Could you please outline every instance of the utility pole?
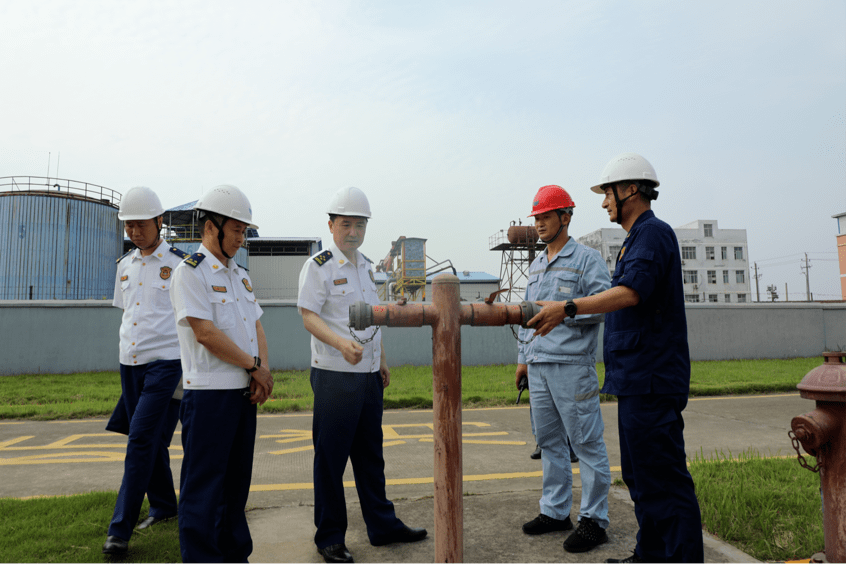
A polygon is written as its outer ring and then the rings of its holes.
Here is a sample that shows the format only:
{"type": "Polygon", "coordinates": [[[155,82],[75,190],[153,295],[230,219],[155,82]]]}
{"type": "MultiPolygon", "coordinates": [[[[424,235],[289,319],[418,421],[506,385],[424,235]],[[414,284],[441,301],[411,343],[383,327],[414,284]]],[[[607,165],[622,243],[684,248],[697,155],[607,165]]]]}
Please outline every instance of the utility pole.
{"type": "Polygon", "coordinates": [[[758,281],[761,275],[758,274],[757,264],[755,261],[754,266],[755,273],[754,276],[756,284],[756,302],[760,302],[759,286],[759,282],[758,281]]]}
{"type": "Polygon", "coordinates": [[[805,275],[806,279],[806,301],[811,302],[811,297],[809,285],[809,269],[810,267],[808,258],[807,253],[803,253],[805,254],[805,266],[803,267],[800,266],[800,270],[804,270],[805,275]]]}

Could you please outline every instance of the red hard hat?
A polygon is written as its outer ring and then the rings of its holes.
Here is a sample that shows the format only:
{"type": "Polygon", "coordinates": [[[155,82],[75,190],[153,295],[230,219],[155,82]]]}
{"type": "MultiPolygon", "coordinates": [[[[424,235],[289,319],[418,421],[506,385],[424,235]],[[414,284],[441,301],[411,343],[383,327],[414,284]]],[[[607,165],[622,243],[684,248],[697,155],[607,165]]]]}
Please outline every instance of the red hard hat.
{"type": "Polygon", "coordinates": [[[532,213],[527,217],[530,217],[550,211],[567,208],[575,207],[575,204],[569,194],[561,187],[557,185],[548,185],[540,188],[533,200],[532,213]]]}

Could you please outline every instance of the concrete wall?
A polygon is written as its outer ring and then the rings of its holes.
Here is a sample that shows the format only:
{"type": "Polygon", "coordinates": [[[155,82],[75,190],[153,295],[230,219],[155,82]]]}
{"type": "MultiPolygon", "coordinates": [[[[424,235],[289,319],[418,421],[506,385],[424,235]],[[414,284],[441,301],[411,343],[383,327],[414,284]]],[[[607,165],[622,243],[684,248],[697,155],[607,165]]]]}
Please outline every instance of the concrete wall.
{"type": "MultiPolygon", "coordinates": [[[[0,345],[2,352],[0,374],[59,373],[114,371],[118,370],[118,332],[122,313],[107,301],[46,301],[0,301],[0,345]]],[[[825,350],[846,350],[846,304],[795,303],[737,305],[687,304],[687,314],[691,355],[694,360],[715,360],[741,358],[782,358],[818,356],[825,350]]],[[[307,369],[310,363],[310,342],[293,301],[261,301],[265,313],[262,319],[268,338],[271,366],[275,369],[307,369]]],[[[517,345],[508,327],[466,327],[462,328],[462,362],[466,365],[488,365],[516,362],[517,345]]],[[[390,365],[431,365],[431,328],[387,328],[381,328],[390,365]]]]}

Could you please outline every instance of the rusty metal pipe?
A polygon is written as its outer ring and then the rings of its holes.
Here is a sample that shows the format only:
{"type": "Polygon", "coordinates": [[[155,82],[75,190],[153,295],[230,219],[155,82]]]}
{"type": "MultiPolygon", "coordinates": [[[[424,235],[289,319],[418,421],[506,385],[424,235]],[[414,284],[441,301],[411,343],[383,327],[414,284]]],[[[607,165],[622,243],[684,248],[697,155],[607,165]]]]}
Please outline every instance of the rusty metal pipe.
{"type": "Polygon", "coordinates": [[[459,279],[453,275],[441,275],[433,281],[433,303],[439,314],[437,323],[433,324],[433,400],[434,422],[434,488],[435,562],[463,562],[463,498],[461,368],[461,348],[459,302],[459,279]]]}
{"type": "Polygon", "coordinates": [[[523,326],[540,311],[540,306],[532,302],[517,304],[474,303],[461,305],[459,295],[459,281],[456,275],[442,274],[433,281],[433,304],[397,304],[370,306],[362,301],[352,305],[349,312],[349,326],[357,330],[363,330],[370,326],[417,327],[428,325],[433,326],[433,374],[435,561],[440,562],[463,562],[463,496],[461,370],[461,325],[496,326],[515,324],[523,326]]]}

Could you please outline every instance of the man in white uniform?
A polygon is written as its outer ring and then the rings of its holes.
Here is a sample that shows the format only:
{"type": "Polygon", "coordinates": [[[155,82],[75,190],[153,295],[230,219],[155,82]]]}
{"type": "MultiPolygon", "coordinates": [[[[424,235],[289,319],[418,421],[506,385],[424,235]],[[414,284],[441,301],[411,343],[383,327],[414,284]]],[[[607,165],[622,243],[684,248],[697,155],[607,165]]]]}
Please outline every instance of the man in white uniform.
{"type": "Polygon", "coordinates": [[[122,555],[127,552],[129,540],[136,525],[145,495],[150,501],[149,515],[137,528],[142,529],[177,515],[177,505],[169,459],[168,449],[178,419],[179,401],[174,396],[182,375],[174,317],[169,295],[172,271],[187,254],[171,247],[160,237],[163,208],[155,192],[146,187],[133,187],[121,199],[118,217],[125,222],[126,234],[137,248],[118,259],[113,305],[124,310],[120,330],[120,367],[122,394],[106,429],[128,435],[124,473],[112,520],[102,550],[105,554],[122,555]]]}
{"type": "Polygon", "coordinates": [[[256,427],[257,404],[264,403],[272,391],[273,379],[269,371],[267,345],[260,319],[262,311],[256,301],[249,274],[231,258],[243,244],[247,227],[254,228],[250,203],[244,194],[234,186],[221,185],[205,194],[195,205],[202,228],[202,246],[175,269],[171,293],[182,356],[184,396],[182,402],[182,441],[184,453],[180,485],[179,514],[180,544],[183,562],[245,562],[253,550],[245,513],[251,478],[256,427]]]}
{"type": "Polygon", "coordinates": [[[329,203],[329,228],[334,240],[329,248],[307,260],[300,274],[298,305],[305,327],[312,335],[311,383],[315,398],[313,424],[316,546],[326,562],[353,562],[352,556],[344,544],[347,522],[343,477],[347,461],[351,461],[362,511],[371,545],[379,546],[397,542],[421,541],[427,534],[426,529],[409,527],[396,517],[393,505],[386,497],[382,440],[383,389],[390,384],[390,374],[378,328],[351,333],[348,325],[350,305],[360,300],[375,306],[378,302],[371,261],[357,250],[363,242],[370,213],[369,201],[361,190],[349,186],[338,191],[329,203]]]}

